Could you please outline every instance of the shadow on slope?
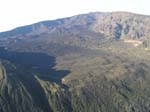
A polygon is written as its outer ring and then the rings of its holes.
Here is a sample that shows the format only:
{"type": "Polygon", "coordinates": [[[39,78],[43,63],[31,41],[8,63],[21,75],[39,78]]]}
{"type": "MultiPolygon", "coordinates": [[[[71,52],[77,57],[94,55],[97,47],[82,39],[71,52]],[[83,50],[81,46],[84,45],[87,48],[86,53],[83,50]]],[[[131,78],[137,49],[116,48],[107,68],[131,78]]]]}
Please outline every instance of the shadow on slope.
{"type": "Polygon", "coordinates": [[[12,51],[8,51],[3,48],[0,48],[0,59],[5,60],[7,60],[19,67],[26,69],[28,71],[33,71],[31,72],[41,74],[43,75],[39,75],[44,78],[44,76],[49,77],[49,79],[44,79],[48,81],[51,80],[49,81],[61,82],[61,79],[69,73],[69,71],[67,70],[62,70],[56,71],[56,70],[52,68],[55,67],[56,63],[55,62],[55,57],[50,56],[43,53],[24,52],[18,52],[12,51]]]}
{"type": "Polygon", "coordinates": [[[48,112],[52,111],[50,106],[49,105],[48,100],[46,97],[46,95],[43,89],[35,77],[35,75],[39,77],[41,79],[47,81],[55,82],[60,84],[63,86],[65,86],[61,84],[61,79],[69,73],[69,71],[67,70],[60,70],[58,71],[52,68],[56,65],[55,62],[55,58],[42,53],[21,52],[8,51],[2,48],[0,48],[0,59],[9,61],[15,65],[17,69],[13,70],[13,71],[9,71],[10,73],[12,72],[13,75],[7,77],[9,78],[13,85],[13,83],[15,82],[11,81],[11,77],[17,77],[22,83],[25,87],[32,97],[35,104],[35,105],[39,107],[46,112],[48,112]]]}

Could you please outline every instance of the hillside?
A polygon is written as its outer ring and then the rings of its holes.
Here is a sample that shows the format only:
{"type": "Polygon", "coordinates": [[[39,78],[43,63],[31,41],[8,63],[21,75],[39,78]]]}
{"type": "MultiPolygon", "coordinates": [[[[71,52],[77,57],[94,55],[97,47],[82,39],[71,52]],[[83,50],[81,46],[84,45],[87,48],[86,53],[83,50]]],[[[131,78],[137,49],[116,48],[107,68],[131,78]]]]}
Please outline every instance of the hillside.
{"type": "Polygon", "coordinates": [[[149,41],[150,31],[150,17],[148,16],[124,12],[103,13],[98,12],[80,15],[67,18],[37,23],[30,25],[17,28],[11,31],[0,33],[0,112],[149,112],[150,110],[150,63],[149,41]]]}
{"type": "Polygon", "coordinates": [[[82,28],[88,29],[88,30],[100,33],[102,33],[107,36],[116,38],[127,39],[142,39],[149,38],[150,36],[150,16],[142,15],[126,12],[114,12],[110,13],[94,12],[96,13],[92,13],[86,14],[73,16],[73,17],[58,19],[57,20],[45,21],[37,23],[30,25],[17,28],[11,31],[5,32],[0,33],[0,37],[6,37],[22,35],[32,35],[44,33],[50,33],[56,30],[59,32],[63,32],[65,30],[69,30],[69,31],[73,29],[78,30],[85,30],[82,28]]]}

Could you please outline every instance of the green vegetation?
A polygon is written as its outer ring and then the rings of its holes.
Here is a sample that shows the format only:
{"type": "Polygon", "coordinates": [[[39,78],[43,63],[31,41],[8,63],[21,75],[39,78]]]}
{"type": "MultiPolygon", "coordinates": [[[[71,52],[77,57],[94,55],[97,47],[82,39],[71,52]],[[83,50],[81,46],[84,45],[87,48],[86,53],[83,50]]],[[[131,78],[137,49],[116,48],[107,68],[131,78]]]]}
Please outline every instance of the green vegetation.
{"type": "MultiPolygon", "coordinates": [[[[120,42],[119,40],[117,45],[117,41],[114,47],[109,44],[112,48],[111,50],[105,47],[105,50],[103,47],[98,50],[81,49],[75,52],[71,52],[68,54],[57,55],[57,57],[55,60],[53,57],[34,52],[35,53],[25,52],[4,51],[6,56],[1,55],[2,62],[1,67],[1,74],[0,99],[0,103],[2,112],[22,112],[26,111],[33,112],[45,112],[49,111],[58,112],[89,112],[93,111],[98,112],[109,112],[124,111],[129,112],[140,111],[147,112],[150,108],[149,97],[150,90],[149,85],[150,79],[149,72],[150,64],[148,58],[144,59],[146,55],[149,56],[149,52],[143,51],[143,53],[135,58],[135,52],[136,54],[140,53],[141,48],[135,48],[131,46],[130,50],[134,50],[134,53],[130,52],[127,53],[125,49],[124,50],[118,47],[120,42]],[[51,65],[49,68],[46,68],[46,62],[51,65]],[[23,61],[33,57],[35,60],[23,61]],[[16,60],[18,55],[21,60],[16,60]],[[37,63],[37,61],[40,60],[41,64],[37,63]],[[47,61],[41,61],[45,58],[47,61]],[[41,69],[44,65],[44,71],[41,69]],[[119,49],[123,51],[118,52],[119,49]],[[40,59],[37,58],[39,54],[40,59]]],[[[60,53],[55,48],[55,55],[60,53]]]]}

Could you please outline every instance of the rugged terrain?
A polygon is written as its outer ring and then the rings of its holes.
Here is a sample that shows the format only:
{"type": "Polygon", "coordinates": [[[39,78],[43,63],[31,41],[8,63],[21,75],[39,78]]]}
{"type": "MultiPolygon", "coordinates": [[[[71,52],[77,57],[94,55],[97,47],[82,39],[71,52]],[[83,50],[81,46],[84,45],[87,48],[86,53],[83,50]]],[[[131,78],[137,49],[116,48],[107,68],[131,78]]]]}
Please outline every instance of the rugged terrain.
{"type": "Polygon", "coordinates": [[[0,33],[0,87],[0,112],[77,112],[150,112],[150,58],[149,46],[150,28],[150,16],[136,14],[125,12],[102,13],[97,12],[95,13],[91,13],[50,21],[45,21],[26,26],[20,27],[10,31],[0,33]]]}

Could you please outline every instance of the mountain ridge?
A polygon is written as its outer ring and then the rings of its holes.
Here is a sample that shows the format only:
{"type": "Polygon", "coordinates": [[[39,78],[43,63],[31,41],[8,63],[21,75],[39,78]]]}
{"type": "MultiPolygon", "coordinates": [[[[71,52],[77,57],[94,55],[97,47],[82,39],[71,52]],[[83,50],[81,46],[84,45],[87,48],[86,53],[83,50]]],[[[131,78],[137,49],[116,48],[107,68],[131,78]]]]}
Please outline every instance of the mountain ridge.
{"type": "Polygon", "coordinates": [[[93,12],[85,14],[77,15],[71,17],[63,18],[58,19],[54,20],[43,21],[29,25],[16,28],[12,30],[0,33],[0,38],[7,37],[12,37],[17,35],[15,34],[26,35],[35,35],[43,33],[48,33],[52,31],[57,28],[61,28],[65,30],[68,30],[68,28],[75,28],[77,29],[81,27],[84,27],[94,32],[103,33],[104,33],[104,35],[115,38],[120,38],[139,39],[143,39],[149,37],[150,37],[150,16],[146,15],[137,14],[128,12],[124,12],[123,11],[119,12],[105,12],[107,13],[99,12],[93,12]],[[138,32],[141,30],[141,33],[138,32]]]}

